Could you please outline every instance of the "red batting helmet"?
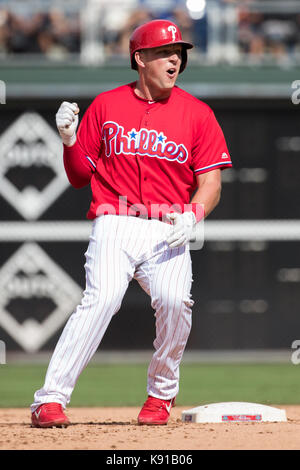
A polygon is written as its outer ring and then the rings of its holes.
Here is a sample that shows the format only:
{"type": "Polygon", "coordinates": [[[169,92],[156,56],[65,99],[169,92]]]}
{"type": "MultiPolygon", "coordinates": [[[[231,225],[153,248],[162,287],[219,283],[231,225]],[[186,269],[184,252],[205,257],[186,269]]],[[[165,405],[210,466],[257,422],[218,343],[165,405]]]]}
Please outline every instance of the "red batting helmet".
{"type": "Polygon", "coordinates": [[[152,20],[136,28],[133,32],[130,38],[130,42],[129,46],[130,50],[131,65],[132,69],[137,70],[137,65],[134,56],[135,52],[139,50],[153,48],[165,45],[176,44],[182,44],[182,62],[179,74],[185,69],[187,61],[187,49],[193,48],[192,44],[182,40],[182,35],[177,25],[172,22],[165,20],[152,20]]]}

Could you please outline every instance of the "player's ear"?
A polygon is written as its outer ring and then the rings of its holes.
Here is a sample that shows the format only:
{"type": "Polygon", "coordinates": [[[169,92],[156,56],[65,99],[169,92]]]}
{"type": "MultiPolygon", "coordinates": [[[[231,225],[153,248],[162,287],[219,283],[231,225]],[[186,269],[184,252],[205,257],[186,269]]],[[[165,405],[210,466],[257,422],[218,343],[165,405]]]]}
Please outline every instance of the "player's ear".
{"type": "Polygon", "coordinates": [[[140,66],[142,68],[146,67],[145,66],[145,55],[142,50],[140,50],[135,52],[135,60],[138,66],[140,66]]]}

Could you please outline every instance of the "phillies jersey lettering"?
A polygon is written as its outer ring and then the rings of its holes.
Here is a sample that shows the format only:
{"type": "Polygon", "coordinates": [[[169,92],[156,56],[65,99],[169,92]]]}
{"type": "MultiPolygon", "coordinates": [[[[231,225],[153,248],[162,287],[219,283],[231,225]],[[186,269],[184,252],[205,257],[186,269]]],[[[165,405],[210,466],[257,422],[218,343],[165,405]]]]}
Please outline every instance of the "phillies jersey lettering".
{"type": "Polygon", "coordinates": [[[102,138],[105,144],[106,151],[105,152],[106,156],[109,157],[113,154],[118,155],[139,155],[159,158],[171,161],[177,161],[184,164],[188,157],[188,152],[183,144],[177,144],[171,141],[168,141],[166,136],[161,132],[154,130],[150,130],[143,128],[138,131],[134,128],[127,132],[127,136],[124,130],[124,127],[115,122],[109,121],[103,124],[102,131],[102,138]]]}
{"type": "Polygon", "coordinates": [[[184,210],[184,206],[188,204],[197,186],[197,175],[217,169],[228,168],[232,166],[223,133],[210,107],[175,85],[169,98],[158,101],[150,102],[137,96],[135,92],[135,82],[102,93],[97,96],[83,115],[77,134],[77,139],[85,160],[91,170],[92,201],[87,215],[88,219],[94,219],[99,213],[99,209],[105,205],[113,208],[114,213],[119,214],[119,199],[126,196],[127,208],[142,205],[151,214],[153,205],[168,207],[176,205],[184,210]]]}

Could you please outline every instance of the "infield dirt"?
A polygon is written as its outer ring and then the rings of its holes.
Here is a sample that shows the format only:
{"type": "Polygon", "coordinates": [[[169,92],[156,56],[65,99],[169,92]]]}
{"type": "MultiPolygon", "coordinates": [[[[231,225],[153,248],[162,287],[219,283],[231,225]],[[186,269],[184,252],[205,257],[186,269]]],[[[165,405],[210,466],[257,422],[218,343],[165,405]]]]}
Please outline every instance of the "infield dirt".
{"type": "Polygon", "coordinates": [[[228,423],[212,424],[182,423],[181,418],[182,411],[192,407],[176,407],[172,410],[171,417],[167,426],[141,426],[137,425],[138,408],[69,408],[66,413],[73,424],[66,429],[43,429],[31,428],[29,410],[24,408],[16,409],[0,409],[0,450],[7,450],[177,450],[295,450],[300,448],[299,440],[300,430],[300,406],[276,406],[286,410],[288,421],[283,423],[228,423]]]}

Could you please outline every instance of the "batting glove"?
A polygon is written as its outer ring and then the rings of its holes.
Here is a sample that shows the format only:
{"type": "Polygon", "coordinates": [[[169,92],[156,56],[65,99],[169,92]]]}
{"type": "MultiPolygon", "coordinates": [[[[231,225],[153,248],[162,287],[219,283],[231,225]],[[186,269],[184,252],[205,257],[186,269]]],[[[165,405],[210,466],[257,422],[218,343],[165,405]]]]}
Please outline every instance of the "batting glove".
{"type": "Polygon", "coordinates": [[[58,130],[63,142],[67,146],[72,146],[76,141],[76,132],[78,124],[78,117],[79,109],[77,103],[71,103],[64,101],[61,105],[56,114],[56,123],[58,130]]]}
{"type": "Polygon", "coordinates": [[[166,240],[170,248],[174,248],[179,247],[186,245],[190,241],[194,228],[196,224],[196,215],[192,212],[185,212],[183,213],[174,213],[166,214],[166,218],[173,224],[173,229],[170,235],[166,240]]]}

